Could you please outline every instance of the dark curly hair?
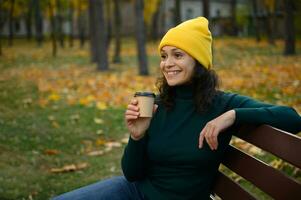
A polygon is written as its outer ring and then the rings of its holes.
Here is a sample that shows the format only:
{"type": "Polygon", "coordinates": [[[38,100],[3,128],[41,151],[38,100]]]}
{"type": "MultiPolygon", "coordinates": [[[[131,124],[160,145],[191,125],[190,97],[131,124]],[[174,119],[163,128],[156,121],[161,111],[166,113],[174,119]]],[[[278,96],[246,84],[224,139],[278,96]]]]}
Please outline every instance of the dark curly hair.
{"type": "MultiPolygon", "coordinates": [[[[219,81],[218,77],[214,70],[209,70],[204,67],[198,62],[196,62],[196,66],[194,67],[194,71],[191,83],[193,86],[193,94],[196,108],[199,113],[205,113],[211,104],[214,98],[218,93],[219,81]]],[[[169,86],[163,74],[163,76],[157,79],[156,85],[159,91],[159,99],[162,104],[169,110],[173,108],[174,104],[174,92],[173,87],[169,86]]]]}

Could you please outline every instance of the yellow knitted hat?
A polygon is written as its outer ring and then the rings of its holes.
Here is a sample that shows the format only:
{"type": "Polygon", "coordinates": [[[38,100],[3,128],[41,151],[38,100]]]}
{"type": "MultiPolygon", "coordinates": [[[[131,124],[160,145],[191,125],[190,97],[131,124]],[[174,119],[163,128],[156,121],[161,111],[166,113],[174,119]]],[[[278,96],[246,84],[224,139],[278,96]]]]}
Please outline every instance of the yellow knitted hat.
{"type": "Polygon", "coordinates": [[[208,20],[203,17],[199,17],[192,19],[184,22],[175,27],[170,29],[164,36],[161,41],[158,49],[160,53],[162,47],[167,46],[174,46],[183,50],[202,64],[205,68],[210,69],[212,66],[212,37],[208,27],[208,20]]]}

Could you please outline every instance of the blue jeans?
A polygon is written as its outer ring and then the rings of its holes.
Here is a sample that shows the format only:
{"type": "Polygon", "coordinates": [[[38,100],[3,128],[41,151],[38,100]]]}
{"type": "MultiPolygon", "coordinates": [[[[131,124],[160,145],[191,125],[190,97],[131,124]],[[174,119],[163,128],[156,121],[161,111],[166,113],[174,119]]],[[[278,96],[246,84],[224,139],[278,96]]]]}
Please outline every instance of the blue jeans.
{"type": "Polygon", "coordinates": [[[77,189],[73,191],[68,192],[61,195],[53,198],[53,200],[144,200],[143,194],[139,191],[135,182],[128,182],[123,175],[118,177],[115,177],[108,179],[77,189]]]}

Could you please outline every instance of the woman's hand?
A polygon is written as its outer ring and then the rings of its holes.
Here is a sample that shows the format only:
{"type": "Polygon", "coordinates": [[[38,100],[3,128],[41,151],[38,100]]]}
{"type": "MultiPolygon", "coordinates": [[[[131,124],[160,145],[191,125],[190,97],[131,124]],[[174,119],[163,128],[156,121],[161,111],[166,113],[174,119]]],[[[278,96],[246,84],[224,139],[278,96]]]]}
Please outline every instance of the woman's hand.
{"type": "MultiPolygon", "coordinates": [[[[129,104],[125,113],[125,119],[127,127],[130,133],[132,139],[137,140],[142,139],[140,138],[144,137],[145,133],[149,126],[151,121],[151,117],[139,117],[140,113],[139,112],[138,102],[136,98],[132,99],[130,104],[129,104]]],[[[158,106],[158,105],[155,104],[153,110],[154,108],[154,112],[155,112],[158,106]]]]}
{"type": "Polygon", "coordinates": [[[233,110],[229,110],[231,111],[228,111],[216,118],[208,122],[203,129],[200,134],[199,139],[199,148],[202,148],[203,144],[203,140],[206,139],[207,142],[211,149],[212,150],[216,150],[218,146],[218,141],[217,136],[218,138],[219,133],[223,131],[232,125],[235,121],[235,111],[233,110]]]}

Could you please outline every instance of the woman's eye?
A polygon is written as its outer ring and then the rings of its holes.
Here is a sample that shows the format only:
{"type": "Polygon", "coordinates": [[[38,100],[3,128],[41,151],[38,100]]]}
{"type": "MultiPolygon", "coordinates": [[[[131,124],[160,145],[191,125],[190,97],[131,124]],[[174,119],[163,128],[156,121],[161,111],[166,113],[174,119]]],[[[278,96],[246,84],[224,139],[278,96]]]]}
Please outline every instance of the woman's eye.
{"type": "Polygon", "coordinates": [[[161,60],[165,60],[166,59],[166,55],[161,55],[161,60]]]}
{"type": "Polygon", "coordinates": [[[180,53],[175,53],[175,57],[177,58],[181,58],[182,56],[182,54],[180,53]]]}

